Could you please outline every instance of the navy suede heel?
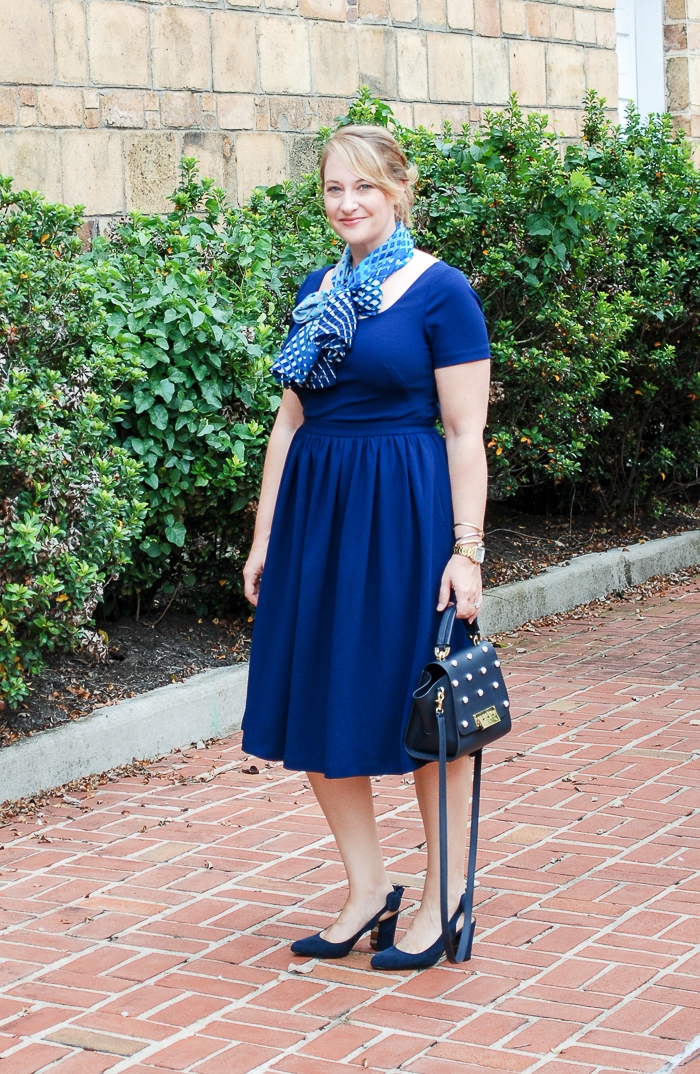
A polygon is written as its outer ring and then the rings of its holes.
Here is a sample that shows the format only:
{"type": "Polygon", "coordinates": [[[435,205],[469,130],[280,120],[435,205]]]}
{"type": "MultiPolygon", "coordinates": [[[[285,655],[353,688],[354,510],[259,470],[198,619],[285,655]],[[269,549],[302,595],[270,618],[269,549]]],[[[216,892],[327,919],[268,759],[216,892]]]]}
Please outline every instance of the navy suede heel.
{"type": "MultiPolygon", "coordinates": [[[[429,948],[421,952],[413,953],[405,952],[394,946],[373,956],[370,964],[373,969],[384,970],[415,970],[428,968],[436,964],[444,953],[444,947],[441,935],[429,948]]],[[[461,903],[449,923],[450,933],[457,943],[462,932],[456,930],[457,922],[463,911],[461,903]]],[[[475,922],[471,921],[472,936],[474,930],[475,922]]]]}
{"type": "Polygon", "coordinates": [[[385,950],[393,946],[399,916],[397,912],[390,917],[378,922],[377,926],[372,931],[370,941],[370,945],[373,950],[380,952],[385,950]]]}
{"type": "Polygon", "coordinates": [[[336,959],[344,957],[350,952],[362,935],[373,929],[371,944],[374,949],[381,952],[393,944],[400,905],[404,887],[395,885],[387,897],[384,907],[355,934],[345,941],[338,943],[333,943],[324,939],[319,933],[294,941],[290,949],[292,954],[305,956],[309,958],[336,959]],[[383,921],[379,920],[385,912],[391,912],[392,916],[383,921]]]}

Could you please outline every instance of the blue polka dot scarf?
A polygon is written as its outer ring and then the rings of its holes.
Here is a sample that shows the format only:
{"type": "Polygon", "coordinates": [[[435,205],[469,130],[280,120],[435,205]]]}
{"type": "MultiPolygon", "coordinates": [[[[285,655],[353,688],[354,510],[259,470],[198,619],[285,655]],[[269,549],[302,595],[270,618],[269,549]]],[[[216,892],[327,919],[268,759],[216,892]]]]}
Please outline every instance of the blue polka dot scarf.
{"type": "Polygon", "coordinates": [[[373,315],[378,312],[382,299],[381,282],[410,261],[414,250],[414,241],[404,223],[398,223],[391,237],[366,257],[353,270],[350,247],[346,247],[333,275],[332,287],[329,291],[312,293],[296,306],[292,314],[294,321],[303,327],[286,343],[272,367],[273,376],[286,387],[293,383],[314,389],[329,387],[336,381],[337,366],[351,345],[356,329],[359,315],[373,315]]]}

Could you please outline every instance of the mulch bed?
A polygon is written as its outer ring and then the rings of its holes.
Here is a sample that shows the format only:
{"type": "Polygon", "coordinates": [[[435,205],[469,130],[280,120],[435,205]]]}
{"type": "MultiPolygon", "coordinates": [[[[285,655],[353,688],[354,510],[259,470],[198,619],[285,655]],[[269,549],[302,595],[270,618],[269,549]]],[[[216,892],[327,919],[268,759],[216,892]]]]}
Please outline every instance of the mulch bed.
{"type": "Polygon", "coordinates": [[[133,617],[97,625],[108,637],[108,655],[100,661],[83,652],[49,654],[46,668],[34,679],[29,697],[18,708],[1,714],[0,746],[6,745],[22,736],[53,727],[88,714],[94,709],[183,679],[212,667],[231,666],[247,659],[252,625],[247,616],[228,619],[208,618],[171,610],[157,623],[162,610],[155,609],[135,621],[133,617]]]}
{"type": "Polygon", "coordinates": [[[668,508],[660,519],[644,516],[602,522],[592,516],[581,516],[573,519],[553,518],[516,512],[506,506],[490,504],[486,524],[487,558],[482,571],[485,588],[531,577],[551,565],[566,562],[578,556],[665,537],[700,527],[700,508],[681,510],[668,508]]]}
{"type": "MultiPolygon", "coordinates": [[[[94,709],[185,678],[212,667],[229,666],[247,660],[253,621],[246,612],[226,618],[208,618],[172,608],[162,615],[165,602],[139,617],[98,624],[108,635],[108,656],[101,662],[82,652],[50,654],[47,668],[35,678],[29,697],[18,708],[0,713],[0,747],[37,732],[85,716],[94,709]]],[[[662,537],[700,526],[700,511],[667,510],[661,519],[641,517],[610,523],[582,515],[572,520],[524,514],[501,504],[490,504],[486,526],[488,555],[483,571],[485,588],[533,576],[546,567],[586,554],[662,537]]]]}

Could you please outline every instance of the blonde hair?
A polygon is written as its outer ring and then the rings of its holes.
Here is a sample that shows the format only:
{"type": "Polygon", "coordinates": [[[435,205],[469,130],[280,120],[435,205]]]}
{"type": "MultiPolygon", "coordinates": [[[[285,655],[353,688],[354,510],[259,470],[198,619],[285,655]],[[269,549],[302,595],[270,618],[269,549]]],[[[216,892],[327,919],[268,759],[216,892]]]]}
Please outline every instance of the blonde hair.
{"type": "Polygon", "coordinates": [[[329,154],[334,151],[355,174],[373,183],[394,201],[396,219],[408,226],[412,225],[411,210],[414,200],[413,188],[418,178],[418,171],[415,165],[409,165],[407,159],[395,137],[384,127],[373,125],[349,125],[338,130],[330,138],[324,148],[320,164],[321,185],[324,183],[325,170],[329,154]]]}

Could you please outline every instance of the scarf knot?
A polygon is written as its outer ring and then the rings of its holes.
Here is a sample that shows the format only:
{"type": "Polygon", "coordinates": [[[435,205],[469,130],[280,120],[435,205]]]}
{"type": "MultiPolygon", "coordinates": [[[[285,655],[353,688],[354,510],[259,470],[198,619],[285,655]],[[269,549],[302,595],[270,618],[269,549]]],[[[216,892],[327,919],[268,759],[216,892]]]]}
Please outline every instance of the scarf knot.
{"type": "Polygon", "coordinates": [[[336,381],[337,367],[352,344],[359,315],[372,316],[378,312],[382,301],[381,283],[390,275],[408,263],[413,254],[414,244],[411,235],[403,223],[399,223],[389,239],[365,258],[353,270],[350,247],[346,248],[334,271],[331,290],[311,293],[295,307],[292,316],[295,323],[303,326],[285,344],[272,367],[273,376],[286,387],[293,383],[312,389],[328,387],[336,381]]]}

